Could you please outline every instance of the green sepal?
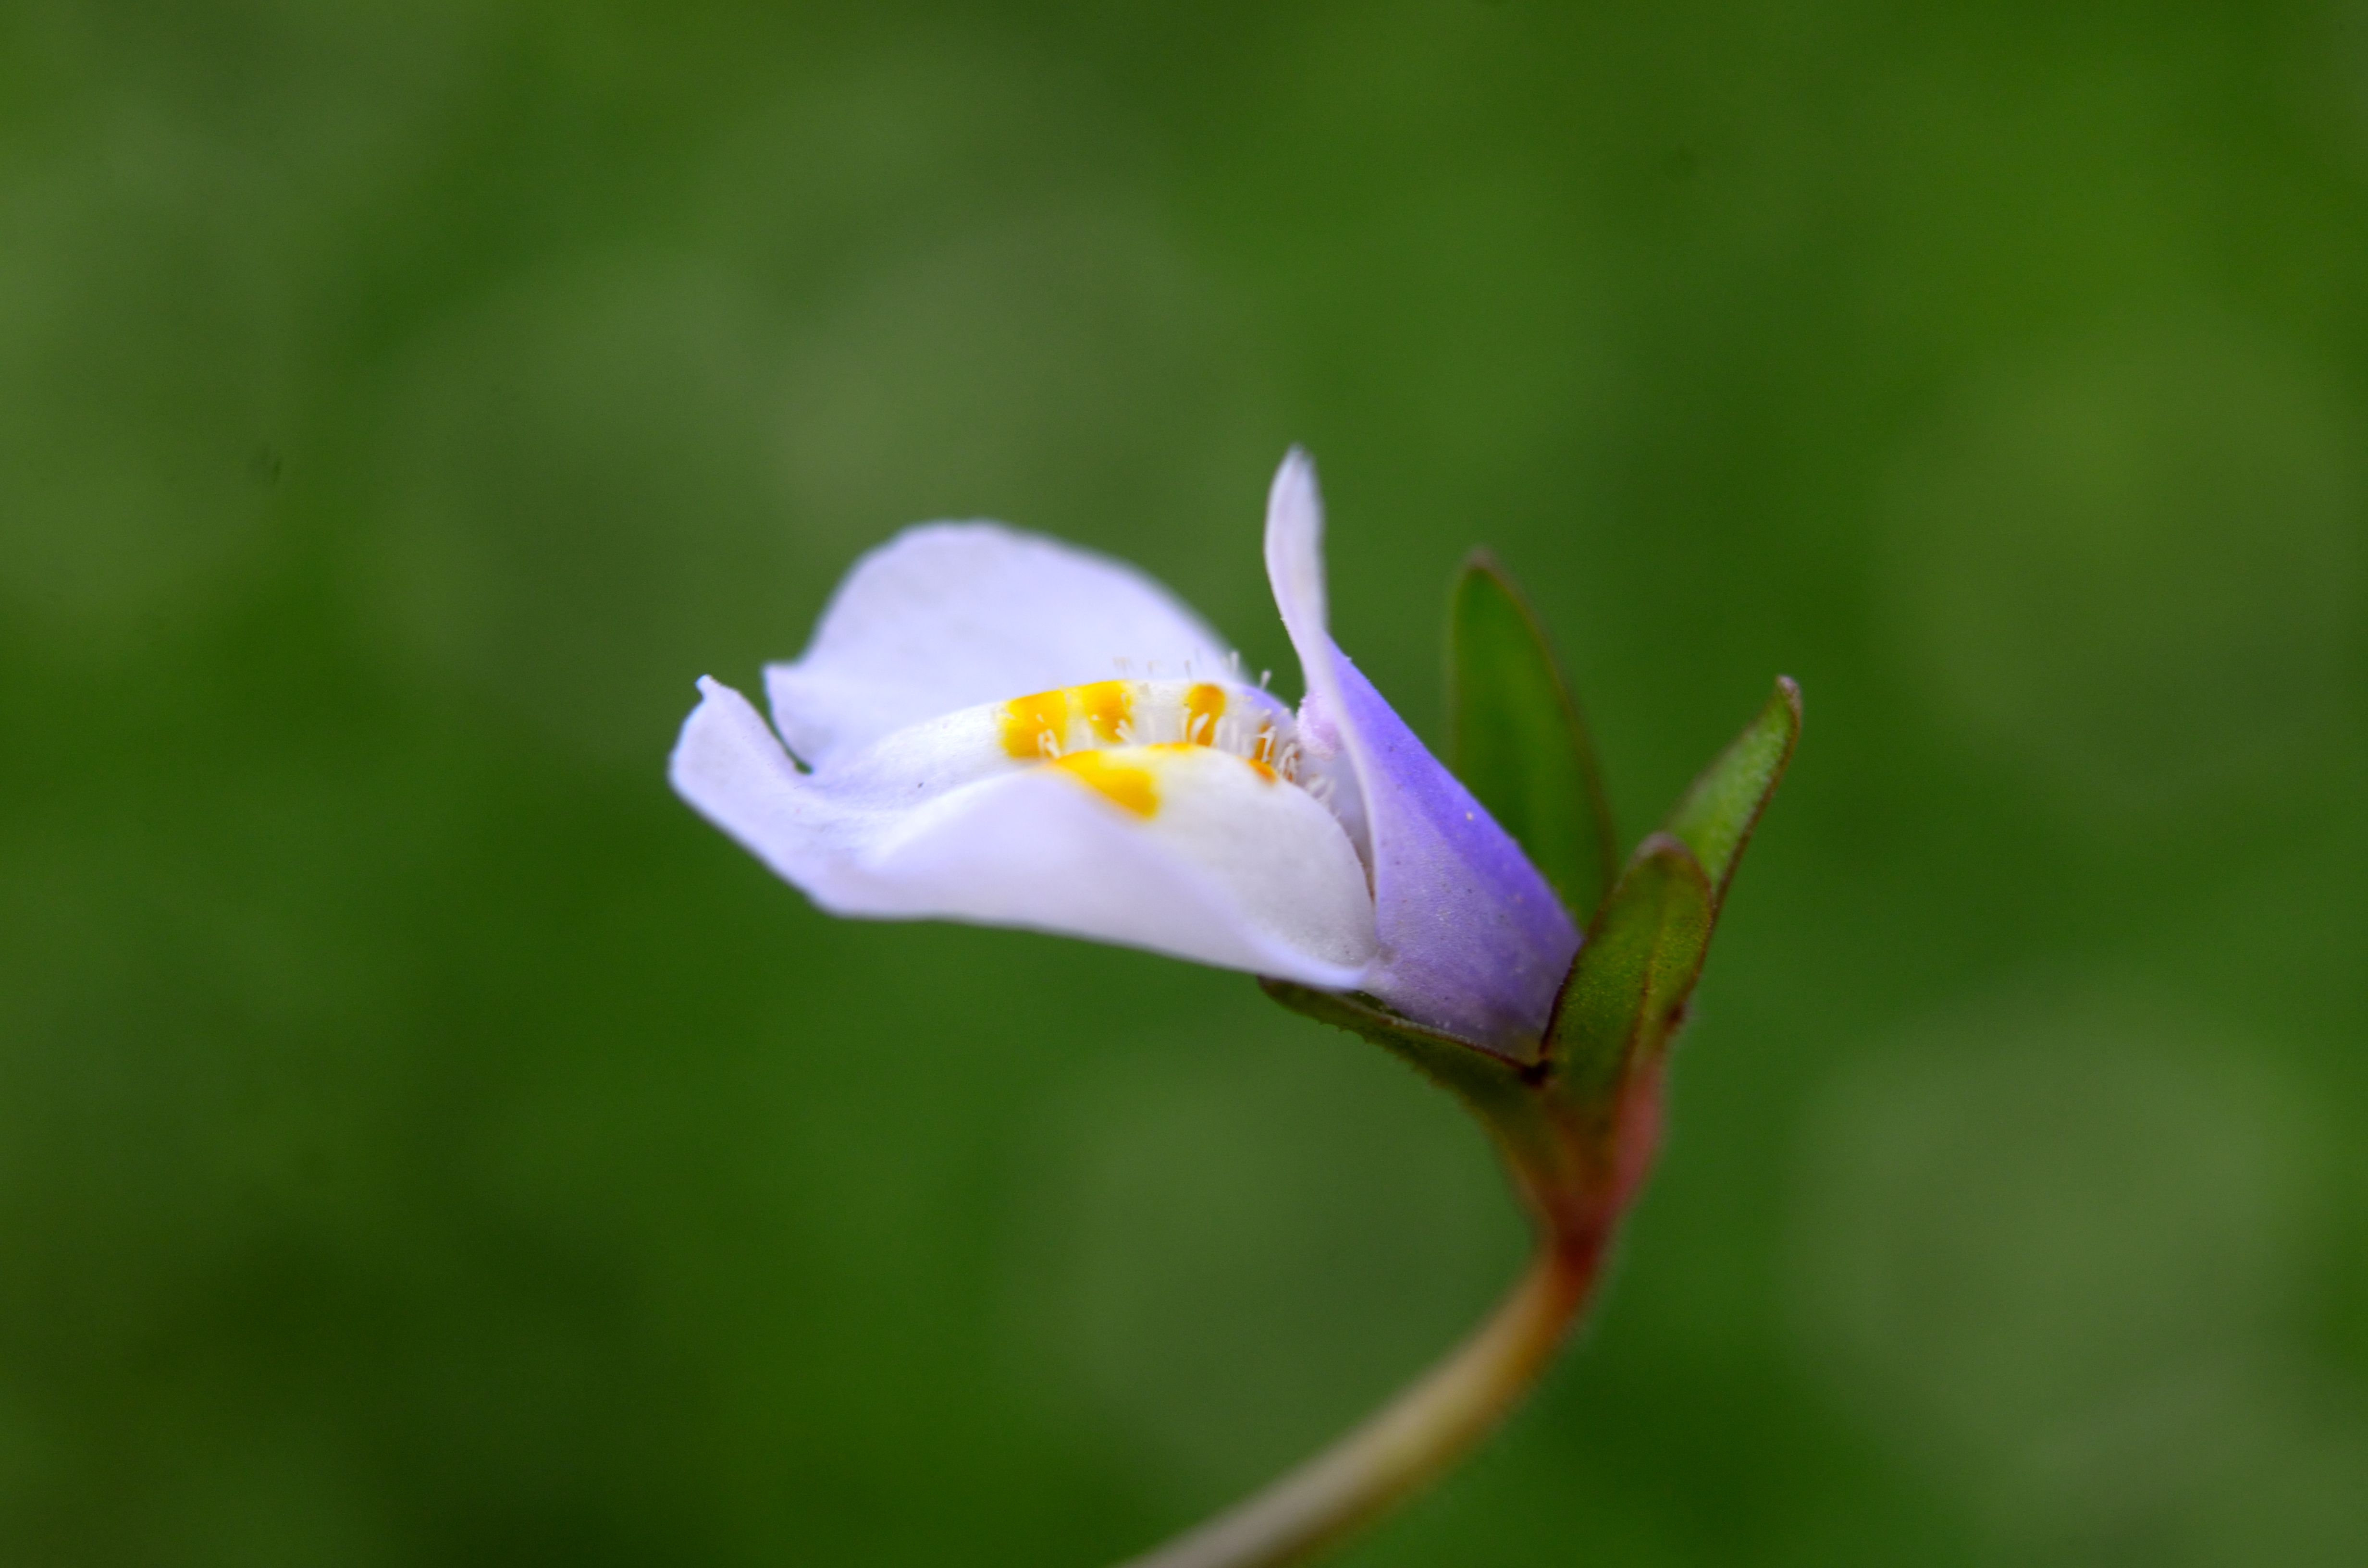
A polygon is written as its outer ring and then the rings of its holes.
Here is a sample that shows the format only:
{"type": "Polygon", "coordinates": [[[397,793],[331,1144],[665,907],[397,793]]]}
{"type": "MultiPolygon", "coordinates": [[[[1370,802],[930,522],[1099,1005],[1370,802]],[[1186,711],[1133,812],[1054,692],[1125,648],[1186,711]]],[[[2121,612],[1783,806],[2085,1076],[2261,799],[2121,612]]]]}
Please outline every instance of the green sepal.
{"type": "Polygon", "coordinates": [[[1578,710],[1543,629],[1510,578],[1486,551],[1474,551],[1457,574],[1451,595],[1448,696],[1451,768],[1552,883],[1576,921],[1583,926],[1600,903],[1617,869],[1614,827],[1592,748],[1578,710]]]}
{"type": "Polygon", "coordinates": [[[1687,845],[1669,834],[1656,833],[1642,843],[1597,915],[1558,1000],[1546,1035],[1546,1051],[1557,1097],[1582,1106],[1609,1105],[1637,1063],[1660,1051],[1681,1021],[1684,1007],[1701,971],[1713,918],[1711,884],[1687,845]]]}
{"type": "Polygon", "coordinates": [[[1760,712],[1694,782],[1663,824],[1663,830],[1679,837],[1691,849],[1710,884],[1713,912],[1721,904],[1749,835],[1789,764],[1799,732],[1802,713],[1799,687],[1788,676],[1778,676],[1775,691],[1760,712]]]}
{"type": "MultiPolygon", "coordinates": [[[[1799,689],[1782,676],[1770,702],[1690,788],[1664,826],[1640,845],[1588,921],[1584,941],[1557,996],[1537,1059],[1517,1057],[1412,1021],[1369,996],[1328,993],[1269,978],[1258,983],[1278,1003],[1388,1049],[1465,1102],[1500,1143],[1521,1189],[1558,1235],[1600,1235],[1629,1199],[1656,1139],[1659,1072],[1668,1045],[1683,1022],[1725,892],[1750,834],[1789,761],[1800,723],[1799,689]]],[[[1472,596],[1521,608],[1499,574],[1472,596]]],[[[1495,570],[1477,557],[1459,585],[1459,607],[1469,585],[1495,570]]],[[[1486,711],[1459,705],[1459,735],[1486,711]]],[[[1494,812],[1498,809],[1469,775],[1465,780],[1494,812]]],[[[1535,647],[1560,689],[1541,639],[1535,647]]],[[[1459,608],[1458,627],[1474,623],[1459,608]]]]}

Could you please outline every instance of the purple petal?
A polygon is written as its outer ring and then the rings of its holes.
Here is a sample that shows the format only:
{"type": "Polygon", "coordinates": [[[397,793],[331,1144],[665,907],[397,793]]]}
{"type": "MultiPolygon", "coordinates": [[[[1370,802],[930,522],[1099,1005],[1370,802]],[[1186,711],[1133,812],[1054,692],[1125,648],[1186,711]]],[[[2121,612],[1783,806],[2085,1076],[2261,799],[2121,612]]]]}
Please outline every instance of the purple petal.
{"type": "Polygon", "coordinates": [[[1541,1034],[1580,937],[1548,883],[1473,795],[1435,758],[1332,640],[1328,631],[1321,549],[1322,516],[1312,463],[1294,449],[1276,476],[1269,502],[1266,555],[1278,604],[1305,673],[1308,695],[1302,736],[1314,744],[1331,738],[1352,767],[1369,846],[1382,953],[1366,989],[1415,1019],[1501,1048],[1524,1050],[1541,1034]]]}

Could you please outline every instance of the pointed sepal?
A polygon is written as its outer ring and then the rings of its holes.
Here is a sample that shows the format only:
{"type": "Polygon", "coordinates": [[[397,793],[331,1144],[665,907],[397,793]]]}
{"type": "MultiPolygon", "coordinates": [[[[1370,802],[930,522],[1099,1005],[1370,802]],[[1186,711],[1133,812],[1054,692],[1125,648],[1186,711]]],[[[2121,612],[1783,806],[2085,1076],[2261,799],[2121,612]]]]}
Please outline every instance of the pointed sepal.
{"type": "Polygon", "coordinates": [[[1339,994],[1267,978],[1259,983],[1282,1005],[1383,1045],[1463,1100],[1498,1141],[1520,1187],[1554,1236],[1596,1244],[1615,1227],[1652,1162],[1659,1136],[1662,1085],[1669,1043],[1684,1021],[1725,893],[1749,835],[1789,761],[1800,723],[1800,693],[1791,679],[1781,677],[1770,702],[1691,787],[1665,825],[1640,845],[1594,911],[1534,1056],[1516,1055],[1416,1023],[1366,996],[1339,994]]]}
{"type": "Polygon", "coordinates": [[[1461,567],[1452,591],[1449,638],[1450,760],[1452,770],[1544,874],[1577,923],[1584,926],[1611,884],[1617,867],[1613,824],[1590,742],[1573,696],[1540,623],[1509,577],[1486,551],[1474,551],[1461,567]]]}
{"type": "Polygon", "coordinates": [[[1799,733],[1802,710],[1799,687],[1790,676],[1779,676],[1774,693],[1759,714],[1688,790],[1664,824],[1663,830],[1683,841],[1693,853],[1710,884],[1713,913],[1723,901],[1743,851],[1759,819],[1789,764],[1799,733]]]}
{"type": "Polygon", "coordinates": [[[1597,915],[1559,999],[1548,1030],[1545,1049],[1557,1097],[1576,1107],[1605,1105],[1615,1099],[1640,1062],[1655,1062],[1679,1023],[1702,966],[1713,917],[1712,887],[1702,868],[1686,844],[1666,833],[1650,835],[1639,847],[1597,915]]]}

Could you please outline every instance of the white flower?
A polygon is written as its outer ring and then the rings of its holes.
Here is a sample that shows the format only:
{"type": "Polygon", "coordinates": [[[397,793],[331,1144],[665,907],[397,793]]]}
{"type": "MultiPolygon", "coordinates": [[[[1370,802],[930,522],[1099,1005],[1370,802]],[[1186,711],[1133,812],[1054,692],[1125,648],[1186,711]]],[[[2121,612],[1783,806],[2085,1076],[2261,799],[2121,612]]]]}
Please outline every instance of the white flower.
{"type": "Polygon", "coordinates": [[[989,523],[912,528],[860,562],[839,588],[803,658],[766,671],[777,735],[738,692],[707,678],[671,760],[671,781],[685,799],[830,913],[873,917],[943,917],[1085,936],[1335,990],[1366,991],[1416,1019],[1497,1045],[1534,1039],[1577,945],[1578,936],[1543,878],[1332,643],[1326,626],[1319,506],[1311,464],[1293,451],[1269,495],[1265,556],[1277,601],[1306,676],[1307,696],[1297,714],[1243,676],[1225,642],[1163,588],[1122,563],[989,523]]]}

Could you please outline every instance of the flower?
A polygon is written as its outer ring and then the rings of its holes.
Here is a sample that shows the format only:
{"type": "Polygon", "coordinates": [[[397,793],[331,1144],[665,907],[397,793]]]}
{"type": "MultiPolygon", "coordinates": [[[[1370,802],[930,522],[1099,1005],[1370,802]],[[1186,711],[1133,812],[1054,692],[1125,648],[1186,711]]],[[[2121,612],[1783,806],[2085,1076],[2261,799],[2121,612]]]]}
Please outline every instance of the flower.
{"type": "Polygon", "coordinates": [[[861,559],[837,590],[803,656],[765,671],[777,735],[741,694],[708,677],[673,754],[669,778],[684,799],[829,913],[869,917],[939,917],[1045,930],[1133,946],[1331,991],[1364,993],[1416,1021],[1504,1051],[1537,1040],[1580,939],[1562,903],[1515,843],[1413,733],[1328,634],[1319,497],[1311,462],[1292,450],[1269,491],[1264,556],[1277,604],[1305,676],[1297,712],[1247,680],[1223,640],[1165,589],[1123,563],[990,523],[918,525],[861,559]]]}
{"type": "Polygon", "coordinates": [[[917,526],[865,557],[841,584],[803,657],[765,672],[776,732],[739,693],[706,677],[669,765],[677,792],[826,910],[853,916],[952,918],[1076,934],[1252,971],[1280,1004],[1380,1044],[1458,1096],[1489,1131],[1538,1229],[1537,1259],[1496,1317],[1381,1413],[1267,1489],[1135,1563],[1140,1568],[1300,1562],[1443,1471],[1520,1398],[1592,1294],[1601,1262],[1658,1144],[1662,1077],[1738,858],[1791,757],[1801,719],[1798,687],[1781,676],[1770,701],[1616,871],[1610,818],[1578,711],[1543,633],[1504,573],[1484,553],[1467,560],[1453,592],[1452,707],[1472,775],[1554,859],[1571,898],[1591,905],[1586,949],[1556,892],[1477,799],[1429,752],[1329,635],[1315,474],[1294,449],[1269,490],[1264,557],[1278,608],[1303,668],[1306,695],[1295,711],[1249,682],[1216,634],[1159,585],[1117,562],[985,523],[917,526]]]}

